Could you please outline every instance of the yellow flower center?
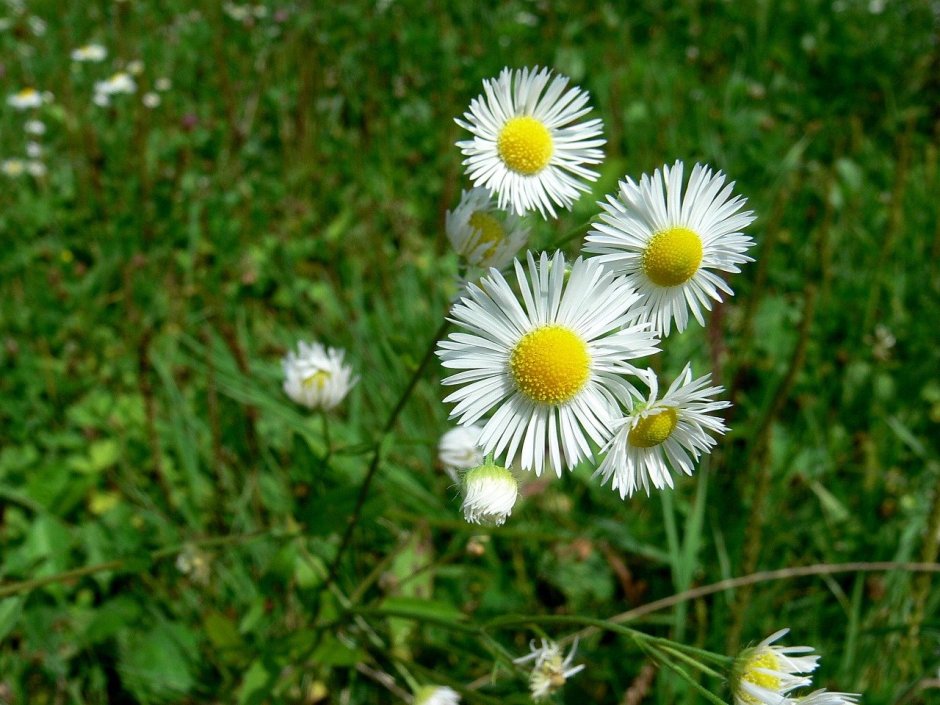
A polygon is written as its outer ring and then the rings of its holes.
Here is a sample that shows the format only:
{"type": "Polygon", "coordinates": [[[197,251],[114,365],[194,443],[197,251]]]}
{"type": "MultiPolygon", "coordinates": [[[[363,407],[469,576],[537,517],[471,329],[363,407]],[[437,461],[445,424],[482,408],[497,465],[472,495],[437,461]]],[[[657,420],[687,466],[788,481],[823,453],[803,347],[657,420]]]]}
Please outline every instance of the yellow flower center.
{"type": "MultiPolygon", "coordinates": [[[[742,672],[742,679],[750,683],[764,688],[773,692],[778,692],[781,686],[781,681],[777,676],[764,672],[755,670],[759,669],[779,670],[779,664],[776,656],[771,652],[766,651],[754,655],[747,661],[742,672]]],[[[741,690],[738,695],[752,705],[756,705],[760,702],[757,698],[741,690]]]]}
{"type": "Polygon", "coordinates": [[[671,407],[664,407],[661,411],[647,416],[641,419],[634,428],[629,431],[628,442],[635,447],[650,448],[663,443],[671,434],[677,425],[678,417],[676,409],[671,407]]]}
{"type": "Polygon", "coordinates": [[[302,383],[305,388],[316,386],[317,390],[322,390],[331,377],[330,372],[323,370],[319,370],[312,375],[305,378],[302,383]]]}
{"type": "Polygon", "coordinates": [[[485,260],[493,256],[498,245],[505,239],[506,233],[503,224],[495,217],[486,211],[476,211],[469,217],[469,224],[478,234],[476,238],[472,238],[468,245],[465,255],[469,255],[485,244],[491,245],[480,255],[480,260],[485,260]]]}
{"type": "Polygon", "coordinates": [[[23,89],[18,93],[18,97],[22,99],[26,99],[31,98],[37,94],[37,90],[34,88],[28,87],[23,89]]]}
{"type": "Polygon", "coordinates": [[[540,121],[530,116],[518,116],[507,121],[498,134],[497,145],[499,156],[509,169],[524,175],[533,175],[541,171],[549,162],[553,153],[553,144],[551,135],[547,127],[540,121]]]}
{"type": "Polygon", "coordinates": [[[703,256],[703,248],[701,238],[690,229],[682,227],[673,227],[658,233],[652,237],[642,255],[642,265],[646,274],[653,283],[663,287],[677,286],[689,280],[697,272],[703,256]]]}
{"type": "Polygon", "coordinates": [[[512,350],[509,361],[511,374],[519,390],[532,400],[539,403],[557,405],[571,400],[583,388],[589,377],[590,359],[586,343],[574,332],[559,325],[551,324],[539,328],[523,336],[512,350]]]}

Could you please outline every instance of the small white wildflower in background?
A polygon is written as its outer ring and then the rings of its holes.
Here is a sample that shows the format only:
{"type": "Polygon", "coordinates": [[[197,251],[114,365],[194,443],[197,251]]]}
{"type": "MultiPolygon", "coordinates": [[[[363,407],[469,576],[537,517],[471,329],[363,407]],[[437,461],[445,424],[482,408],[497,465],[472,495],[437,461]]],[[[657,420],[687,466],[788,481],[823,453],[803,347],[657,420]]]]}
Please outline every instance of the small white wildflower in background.
{"type": "Polygon", "coordinates": [[[211,576],[211,560],[209,555],[195,546],[187,543],[177,556],[175,563],[177,570],[191,578],[195,582],[201,584],[208,584],[211,576]]]}
{"type": "Polygon", "coordinates": [[[562,658],[561,649],[557,643],[542,638],[541,645],[537,647],[534,641],[530,643],[531,652],[527,655],[513,660],[516,665],[534,661],[533,669],[529,678],[530,689],[533,700],[541,700],[551,695],[563,687],[567,680],[584,669],[586,665],[571,666],[577,647],[576,640],[567,656],[562,658]]]}
{"type": "Polygon", "coordinates": [[[449,687],[428,685],[419,688],[414,694],[413,705],[459,705],[461,699],[459,694],[449,687]]]}
{"type": "Polygon", "coordinates": [[[45,164],[40,161],[31,160],[26,163],[26,170],[32,177],[41,178],[46,175],[47,171],[45,164]]]}
{"type": "Polygon", "coordinates": [[[161,101],[159,94],[152,92],[146,92],[142,97],[142,102],[144,106],[150,109],[154,109],[160,105],[161,101]]]}
{"type": "Polygon", "coordinates": [[[71,53],[71,60],[78,62],[86,62],[97,63],[103,61],[107,56],[107,50],[104,46],[97,44],[89,44],[75,49],[71,53]]]}
{"type": "Polygon", "coordinates": [[[26,169],[26,165],[24,161],[19,159],[7,159],[0,162],[0,171],[6,176],[13,178],[17,178],[23,174],[26,169]]]}
{"type": "Polygon", "coordinates": [[[446,233],[456,252],[473,266],[501,268],[508,264],[528,239],[529,229],[517,215],[499,210],[490,192],[483,188],[475,188],[467,192],[462,192],[460,202],[455,210],[447,212],[445,223],[446,233]]]}
{"type": "Polygon", "coordinates": [[[46,125],[40,120],[32,119],[34,120],[28,120],[24,125],[24,130],[28,135],[41,136],[46,133],[46,125]]]}
{"type": "Polygon", "coordinates": [[[251,17],[251,7],[248,5],[238,5],[230,2],[223,4],[223,11],[232,19],[239,22],[244,22],[251,17]]]}
{"type": "Polygon", "coordinates": [[[482,426],[477,425],[454,427],[441,436],[438,449],[439,460],[445,471],[454,482],[458,481],[459,471],[472,469],[482,464],[484,457],[479,442],[482,426]]]}
{"type": "Polygon", "coordinates": [[[169,91],[172,87],[172,83],[170,79],[165,77],[159,77],[155,82],[155,87],[157,91],[164,92],[169,91]]]}
{"type": "Polygon", "coordinates": [[[42,147],[39,143],[32,141],[26,143],[26,155],[32,159],[37,159],[41,157],[43,152],[42,147]]]}
{"type": "Polygon", "coordinates": [[[30,16],[27,21],[29,27],[35,36],[44,36],[47,30],[47,23],[41,18],[37,16],[30,16]]]}
{"type": "Polygon", "coordinates": [[[474,185],[487,188],[497,194],[499,207],[511,209],[520,214],[536,209],[546,218],[546,213],[556,218],[555,205],[569,209],[581,193],[590,190],[584,182],[597,180],[598,174],[582,165],[601,163],[603,156],[602,120],[598,119],[576,122],[590,111],[588,93],[577,87],[565,91],[569,78],[559,75],[553,79],[549,70],[536,68],[517,70],[503,69],[498,78],[484,81],[484,94],[472,100],[469,109],[456,123],[473,134],[473,139],[456,142],[466,158],[463,162],[474,185]]]}
{"type": "Polygon", "coordinates": [[[815,670],[819,658],[810,646],[771,646],[774,642],[788,633],[789,629],[782,629],[766,638],[756,646],[745,650],[736,658],[731,679],[735,705],[783,705],[785,697],[794,689],[811,685],[811,679],[805,676],[815,670]]]}
{"type": "Polygon", "coordinates": [[[518,483],[511,471],[504,467],[496,465],[490,461],[485,461],[483,465],[467,471],[462,478],[464,496],[462,508],[466,522],[491,526],[501,526],[510,515],[518,497],[518,483]]]}
{"type": "Polygon", "coordinates": [[[109,105],[111,96],[122,94],[132,94],[136,92],[137,87],[132,77],[127,72],[117,72],[104,81],[96,82],[94,88],[94,99],[95,104],[103,107],[109,105]]]}
{"type": "Polygon", "coordinates": [[[576,259],[568,274],[564,257],[560,251],[551,258],[543,252],[538,262],[528,253],[528,269],[516,259],[515,272],[522,300],[502,275],[494,269],[477,284],[469,283],[466,294],[451,308],[450,317],[461,329],[439,343],[437,352],[444,368],[457,372],[443,380],[444,385],[464,385],[443,400],[456,405],[450,415],[462,425],[474,424],[489,413],[480,441],[484,453],[506,458],[506,465],[514,464],[518,450],[522,470],[532,469],[539,475],[548,466],[560,476],[564,465],[571,469],[583,458],[591,456],[590,442],[601,446],[610,438],[617,400],[626,405],[633,387],[627,377],[638,371],[626,361],[655,353],[658,342],[646,323],[633,325],[639,296],[625,280],[605,271],[597,261],[576,259]]]}
{"type": "Polygon", "coordinates": [[[9,95],[7,99],[7,104],[17,110],[23,110],[40,107],[44,102],[44,95],[33,87],[27,87],[14,94],[9,95]]]}
{"type": "Polygon", "coordinates": [[[730,402],[712,400],[713,396],[724,391],[721,386],[709,386],[710,374],[693,380],[689,364],[668,389],[662,399],[658,399],[658,380],[651,369],[644,375],[651,390],[647,399],[637,395],[629,400],[627,416],[614,424],[620,426],[604,450],[607,454],[595,473],[605,483],[612,478],[612,489],[620,492],[621,498],[631,495],[641,487],[649,494],[650,483],[659,490],[674,483],[668,467],[691,476],[696,462],[702,453],[708,453],[717,442],[705,431],[722,434],[728,430],[721,419],[709,414],[730,406],[730,402]]]}
{"type": "Polygon", "coordinates": [[[353,376],[351,367],[343,363],[344,351],[325,347],[318,343],[310,344],[300,341],[297,352],[291,351],[282,359],[282,366],[285,377],[283,388],[286,394],[295,402],[311,409],[332,410],[343,400],[357,380],[353,376]]]}
{"type": "Polygon", "coordinates": [[[720,291],[733,296],[732,288],[713,270],[737,273],[740,265],[753,260],[743,253],[755,244],[753,239],[740,232],[755,219],[752,211],[739,212],[747,200],[740,196],[732,197],[734,183],[725,184],[725,175],[696,163],[683,196],[683,162],[677,161],[672,168],[665,166],[651,177],[643,174],[638,185],[628,177],[619,183],[619,196],[608,196],[599,221],[586,236],[584,252],[598,255],[601,262],[626,278],[641,294],[657,331],[668,336],[673,320],[679,333],[686,328],[690,309],[696,320],[704,326],[702,309],[711,310],[712,300],[722,301],[720,291]]]}
{"type": "Polygon", "coordinates": [[[805,696],[786,700],[785,705],[856,705],[861,697],[860,694],[851,693],[831,692],[824,689],[820,689],[805,696]]]}
{"type": "Polygon", "coordinates": [[[127,64],[126,69],[129,74],[136,76],[142,74],[144,70],[144,63],[140,60],[132,60],[127,64]]]}

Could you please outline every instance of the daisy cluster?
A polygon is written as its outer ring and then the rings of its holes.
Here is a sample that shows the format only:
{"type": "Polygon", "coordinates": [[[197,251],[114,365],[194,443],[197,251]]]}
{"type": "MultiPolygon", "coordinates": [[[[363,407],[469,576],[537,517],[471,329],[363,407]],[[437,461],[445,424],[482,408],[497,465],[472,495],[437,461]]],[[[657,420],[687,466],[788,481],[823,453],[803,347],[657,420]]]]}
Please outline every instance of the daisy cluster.
{"type": "Polygon", "coordinates": [[[440,462],[453,477],[463,474],[465,518],[500,523],[506,516],[506,476],[517,477],[512,469],[558,474],[591,460],[599,478],[625,498],[640,489],[672,487],[674,474],[691,475],[700,457],[710,451],[727,428],[715,413],[730,405],[718,398],[724,389],[710,383],[710,375],[695,377],[689,364],[663,391],[656,374],[641,361],[659,351],[662,339],[695,323],[705,325],[704,313],[733,293],[723,275],[739,271],[755,241],[743,231],[755,218],[722,172],[698,163],[688,171],[681,160],[634,179],[626,174],[616,191],[599,204],[602,212],[587,234],[581,255],[570,261],[562,252],[520,252],[529,239],[531,215],[554,218],[589,190],[603,156],[603,124],[590,116],[589,94],[565,77],[540,68],[504,71],[483,83],[483,91],[456,122],[471,135],[458,143],[472,188],[462,193],[460,203],[446,215],[446,235],[468,269],[482,268],[481,276],[467,279],[448,316],[456,328],[436,350],[447,373],[442,384],[456,388],[444,398],[463,433],[450,432],[440,443],[440,462]],[[485,508],[486,488],[466,486],[482,456],[488,468],[494,506],[485,508]],[[492,467],[501,467],[505,475],[496,479],[492,467]]]}

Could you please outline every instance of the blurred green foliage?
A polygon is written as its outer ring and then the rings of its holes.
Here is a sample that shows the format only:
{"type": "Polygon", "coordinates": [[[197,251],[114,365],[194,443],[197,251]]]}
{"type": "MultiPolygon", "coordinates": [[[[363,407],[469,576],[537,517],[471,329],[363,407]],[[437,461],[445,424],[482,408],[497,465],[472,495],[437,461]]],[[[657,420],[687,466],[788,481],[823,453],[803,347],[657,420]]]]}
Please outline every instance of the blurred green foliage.
{"type": "MultiPolygon", "coordinates": [[[[608,616],[681,590],[740,574],[753,528],[747,521],[761,471],[769,476],[757,569],[860,560],[919,560],[930,548],[924,537],[938,480],[940,236],[937,3],[840,0],[441,3],[418,0],[273,4],[239,18],[217,2],[44,2],[1,8],[0,81],[7,95],[30,85],[56,96],[34,114],[0,107],[0,158],[24,158],[26,118],[42,118],[45,177],[0,178],[0,577],[5,584],[117,560],[121,565],[0,600],[0,703],[182,702],[289,703],[397,701],[361,669],[396,674],[395,659],[414,664],[424,680],[464,684],[490,673],[493,658],[474,641],[441,627],[397,618],[343,623],[344,601],[421,613],[443,621],[526,613],[608,616]],[[557,222],[535,224],[536,247],[545,247],[598,212],[595,204],[625,173],[634,177],[677,158],[706,161],[729,174],[756,213],[757,262],[732,281],[737,295],[702,328],[669,339],[660,363],[669,378],[691,357],[697,370],[712,369],[735,403],[729,434],[705,470],[667,494],[624,501],[590,480],[590,469],[531,485],[508,525],[492,531],[463,524],[450,482],[436,465],[436,439],[448,426],[435,371],[420,381],[395,428],[334,591],[319,591],[369,462],[367,453],[456,292],[457,263],[443,236],[443,216],[465,188],[453,119],[501,67],[549,65],[590,90],[609,142],[601,181],[557,222]],[[281,396],[279,359],[298,337],[345,348],[362,379],[330,424],[331,456],[320,417],[309,417],[281,396]],[[136,95],[115,96],[110,107],[92,105],[93,84],[135,60],[143,61],[136,95]],[[102,64],[71,62],[69,51],[93,40],[110,49],[102,64]],[[164,77],[172,82],[154,109],[140,101],[164,77]],[[792,364],[807,310],[811,314],[799,364],[792,364]]],[[[789,624],[793,643],[814,644],[823,655],[818,684],[864,694],[869,705],[926,701],[923,682],[940,667],[939,592],[904,572],[759,584],[742,619],[745,643],[789,624]],[[919,640],[908,632],[922,618],[919,640]]],[[[621,702],[645,662],[610,636],[584,641],[579,656],[590,667],[565,688],[566,702],[621,702]]],[[[643,628],[722,653],[735,618],[732,595],[722,594],[648,617],[643,628]]],[[[663,671],[644,702],[698,702],[695,692],[663,671]]],[[[526,702],[525,684],[504,672],[488,691],[504,702],[526,702]]],[[[494,635],[519,656],[533,634],[517,630],[494,635]]]]}

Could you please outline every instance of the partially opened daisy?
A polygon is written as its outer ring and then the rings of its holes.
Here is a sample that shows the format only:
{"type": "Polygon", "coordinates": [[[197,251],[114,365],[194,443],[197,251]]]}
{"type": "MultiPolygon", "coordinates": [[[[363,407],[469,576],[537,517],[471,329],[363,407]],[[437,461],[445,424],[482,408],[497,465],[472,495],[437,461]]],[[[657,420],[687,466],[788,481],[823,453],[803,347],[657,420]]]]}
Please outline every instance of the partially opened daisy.
{"type": "Polygon", "coordinates": [[[344,363],[344,351],[326,347],[319,343],[307,343],[300,340],[296,353],[292,350],[281,360],[285,379],[283,385],[284,391],[293,401],[310,409],[332,410],[343,400],[357,381],[350,366],[344,363]]]}
{"type": "Polygon", "coordinates": [[[644,376],[651,391],[646,399],[638,394],[627,402],[627,415],[615,424],[618,428],[605,449],[607,454],[595,474],[601,476],[603,483],[612,480],[612,488],[624,498],[641,488],[649,494],[651,484],[658,489],[673,485],[671,470],[691,475],[700,454],[709,452],[716,442],[707,432],[724,433],[727,429],[722,420],[710,413],[731,406],[728,401],[716,401],[711,398],[723,391],[721,386],[709,386],[710,374],[693,380],[690,366],[686,365],[683,371],[659,400],[656,374],[648,369],[644,376]]]}
{"type": "Polygon", "coordinates": [[[609,196],[600,220],[586,236],[585,252],[599,255],[599,259],[614,270],[625,275],[641,293],[655,327],[661,334],[668,335],[673,321],[680,332],[687,326],[689,309],[699,323],[704,325],[702,309],[711,310],[712,300],[722,301],[721,292],[733,296],[733,291],[715,271],[740,272],[738,265],[753,260],[744,254],[755,242],[740,231],[754,221],[753,211],[741,211],[747,200],[740,196],[732,197],[734,182],[726,184],[724,174],[696,163],[683,196],[683,162],[677,161],[672,168],[665,166],[651,177],[643,174],[638,185],[628,177],[619,183],[619,196],[609,196]]]}
{"type": "Polygon", "coordinates": [[[588,93],[575,86],[565,91],[569,78],[559,75],[552,78],[550,70],[535,68],[517,70],[503,69],[498,78],[484,80],[484,94],[472,100],[469,110],[457,124],[473,133],[473,139],[456,143],[464,155],[469,177],[474,184],[497,192],[499,208],[509,208],[520,214],[537,209],[545,217],[547,213],[555,217],[555,205],[567,208],[588,188],[584,182],[597,180],[598,174],[583,165],[601,163],[603,155],[599,147],[604,144],[601,119],[577,122],[590,111],[588,93]]]}
{"type": "Polygon", "coordinates": [[[572,666],[577,646],[577,639],[566,657],[562,657],[561,647],[553,641],[542,639],[540,646],[536,646],[534,641],[530,643],[530,653],[522,657],[512,660],[516,664],[523,664],[534,660],[533,668],[529,681],[531,694],[534,701],[542,700],[563,687],[567,680],[581,671],[585,668],[583,664],[572,666]]]}
{"type": "Polygon", "coordinates": [[[462,508],[466,522],[490,526],[501,526],[510,515],[518,497],[518,483],[511,471],[487,459],[483,464],[464,473],[462,480],[464,498],[462,508]]]}
{"type": "Polygon", "coordinates": [[[418,688],[414,693],[413,705],[459,705],[461,699],[459,693],[452,689],[445,686],[427,685],[418,688]]]}
{"type": "MultiPolygon", "coordinates": [[[[812,647],[771,645],[787,633],[790,629],[782,629],[766,638],[756,646],[745,650],[736,658],[731,683],[734,694],[735,705],[785,705],[787,695],[794,689],[811,685],[811,679],[805,676],[816,669],[819,656],[812,653],[812,647]]],[[[834,705],[822,700],[815,705],[834,705]]]]}
{"type": "Polygon", "coordinates": [[[626,281],[604,270],[599,263],[578,258],[567,273],[565,260],[560,251],[551,258],[544,252],[538,261],[528,252],[526,267],[517,259],[514,268],[522,301],[495,268],[477,284],[468,284],[467,293],[452,308],[450,318],[460,329],[439,344],[438,353],[445,368],[457,371],[442,381],[446,385],[465,385],[444,399],[456,404],[451,414],[463,425],[473,424],[489,413],[479,440],[485,454],[506,458],[506,466],[512,463],[519,452],[522,469],[533,469],[539,475],[547,464],[560,475],[563,464],[572,469],[581,459],[593,456],[591,442],[601,447],[610,436],[612,417],[619,404],[626,404],[634,387],[628,378],[638,371],[627,361],[655,353],[658,342],[647,323],[636,323],[638,295],[626,281]]]}
{"type": "Polygon", "coordinates": [[[502,268],[508,264],[528,239],[529,229],[517,215],[501,211],[489,191],[483,188],[475,188],[462,193],[460,202],[455,210],[447,212],[445,222],[446,233],[456,252],[474,266],[502,268]]]}

